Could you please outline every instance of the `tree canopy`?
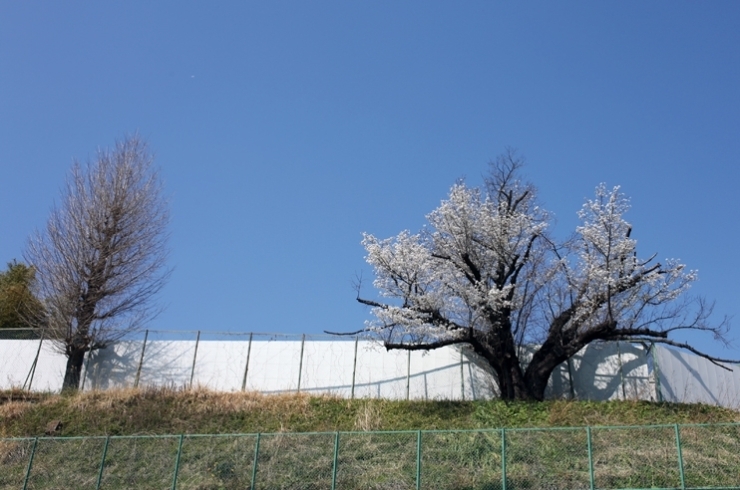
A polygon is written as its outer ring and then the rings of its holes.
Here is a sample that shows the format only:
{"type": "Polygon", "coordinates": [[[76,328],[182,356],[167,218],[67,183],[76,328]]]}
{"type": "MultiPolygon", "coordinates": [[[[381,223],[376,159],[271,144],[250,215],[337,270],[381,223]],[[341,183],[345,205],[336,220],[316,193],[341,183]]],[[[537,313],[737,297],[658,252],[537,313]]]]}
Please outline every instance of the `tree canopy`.
{"type": "Polygon", "coordinates": [[[380,293],[379,299],[361,298],[358,285],[358,301],[371,307],[375,320],[368,322],[366,330],[380,336],[388,349],[425,350],[466,343],[492,367],[503,399],[543,399],[551,371],[591,342],[616,340],[661,343],[687,349],[715,362],[726,361],[701,353],[688,344],[669,338],[670,333],[683,329],[702,330],[721,336],[727,329],[726,321],[714,326],[709,323],[712,306],[701,299],[686,297],[686,292],[697,275],[676,260],[656,261],[655,256],[639,257],[631,225],[624,219],[630,203],[617,187],[597,186],[594,198],[586,201],[578,214],[581,223],[569,239],[558,241],[551,234],[552,216],[537,204],[535,187],[518,177],[523,162],[511,151],[493,162],[483,188],[470,188],[462,182],[456,183],[440,206],[427,215],[428,226],[415,234],[405,230],[393,238],[381,239],[366,233],[362,242],[367,252],[366,260],[375,270],[374,286],[380,293]]]}
{"type": "Polygon", "coordinates": [[[159,310],[151,300],[165,283],[170,271],[166,268],[168,208],[163,196],[159,177],[152,167],[153,159],[145,143],[136,136],[118,142],[114,149],[99,151],[96,159],[86,165],[74,164],[67,180],[61,204],[53,209],[45,230],[36,233],[29,241],[26,257],[36,270],[40,296],[46,312],[43,327],[46,337],[55,339],[68,357],[64,389],[76,389],[79,384],[84,355],[90,350],[100,348],[139,328],[159,310]]]}
{"type": "MultiPolygon", "coordinates": [[[[0,273],[0,329],[32,329],[42,316],[43,306],[33,292],[36,285],[36,272],[34,268],[15,260],[7,264],[7,269],[0,273]]],[[[12,336],[26,338],[35,336],[30,332],[15,332],[12,336]]],[[[6,332],[3,337],[9,336],[6,332]]]]}

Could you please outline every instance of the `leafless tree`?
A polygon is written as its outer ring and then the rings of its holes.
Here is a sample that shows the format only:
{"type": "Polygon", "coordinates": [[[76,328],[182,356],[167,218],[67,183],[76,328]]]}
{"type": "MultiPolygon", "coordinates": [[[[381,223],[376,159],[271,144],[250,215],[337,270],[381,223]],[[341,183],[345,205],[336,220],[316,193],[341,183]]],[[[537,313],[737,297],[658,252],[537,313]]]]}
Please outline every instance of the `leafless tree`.
{"type": "Polygon", "coordinates": [[[25,258],[36,270],[39,296],[45,307],[44,337],[55,340],[68,358],[63,385],[64,389],[78,389],[85,352],[100,348],[140,328],[160,310],[152,300],[165,283],[170,271],[166,266],[169,213],[159,176],[152,167],[153,159],[145,142],[135,135],[117,142],[113,150],[99,150],[95,159],[85,165],[75,162],[67,179],[60,204],[53,208],[45,230],[36,232],[29,240],[25,258]]]}
{"type": "Polygon", "coordinates": [[[668,336],[683,329],[705,331],[721,339],[728,322],[709,323],[712,306],[700,299],[685,299],[687,290],[697,275],[676,261],[657,262],[654,257],[638,258],[631,227],[623,217],[630,205],[618,187],[597,186],[595,199],[587,200],[580,212],[581,224],[570,239],[557,243],[547,231],[552,219],[536,202],[535,188],[517,177],[522,161],[511,151],[494,162],[483,189],[466,187],[462,182],[452,187],[448,199],[426,217],[430,224],[416,235],[406,231],[388,240],[365,234],[366,259],[375,271],[374,286],[380,291],[379,299],[361,298],[358,285],[358,302],[370,306],[375,317],[364,331],[378,336],[388,349],[427,350],[452,345],[467,345],[489,364],[497,379],[502,398],[542,400],[552,371],[592,342],[616,340],[667,344],[694,352],[716,363],[731,362],[700,352],[687,343],[672,339],[668,336]]]}

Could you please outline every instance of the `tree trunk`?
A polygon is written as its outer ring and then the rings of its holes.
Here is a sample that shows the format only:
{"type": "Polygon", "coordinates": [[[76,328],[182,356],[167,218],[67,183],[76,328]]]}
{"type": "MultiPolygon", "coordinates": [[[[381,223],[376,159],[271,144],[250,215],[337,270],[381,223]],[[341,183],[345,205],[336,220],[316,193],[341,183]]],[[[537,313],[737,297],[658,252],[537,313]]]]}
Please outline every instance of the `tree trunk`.
{"type": "Polygon", "coordinates": [[[484,357],[496,373],[501,399],[506,400],[530,400],[534,399],[533,395],[527,384],[517,352],[516,345],[507,322],[503,324],[502,334],[475,339],[472,345],[476,353],[484,357]]]}
{"type": "Polygon", "coordinates": [[[533,400],[543,401],[545,397],[545,391],[552,373],[561,362],[555,361],[549,355],[547,359],[530,364],[525,374],[525,383],[533,400]]]}
{"type": "Polygon", "coordinates": [[[497,371],[501,399],[510,401],[517,400],[529,400],[533,399],[532,393],[527,385],[517,357],[515,356],[511,360],[503,362],[499,369],[493,368],[497,371]]]}
{"type": "Polygon", "coordinates": [[[81,379],[81,375],[86,349],[75,349],[68,354],[68,358],[62,390],[65,391],[69,390],[78,391],[81,379]]]}
{"type": "Polygon", "coordinates": [[[557,331],[550,334],[546,340],[533,355],[524,375],[526,385],[529,389],[531,394],[534,399],[540,401],[544,400],[546,387],[553,371],[562,363],[566,361],[579,351],[585,345],[570,335],[564,335],[557,331]]]}

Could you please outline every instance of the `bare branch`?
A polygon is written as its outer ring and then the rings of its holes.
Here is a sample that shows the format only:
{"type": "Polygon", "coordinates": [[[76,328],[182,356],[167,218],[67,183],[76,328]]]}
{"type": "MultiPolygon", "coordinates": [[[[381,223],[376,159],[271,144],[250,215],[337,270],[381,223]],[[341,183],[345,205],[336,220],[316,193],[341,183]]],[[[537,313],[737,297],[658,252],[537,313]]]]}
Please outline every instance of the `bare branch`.
{"type": "Polygon", "coordinates": [[[695,348],[687,343],[674,341],[667,338],[663,339],[632,337],[616,338],[613,340],[620,340],[636,342],[657,343],[668,345],[689,351],[728,371],[733,371],[733,369],[726,366],[722,363],[729,364],[736,364],[740,363],[740,360],[736,359],[730,359],[717,357],[709,355],[695,348]]]}
{"type": "Polygon", "coordinates": [[[360,303],[368,306],[386,309],[388,308],[388,305],[371,300],[368,300],[358,297],[355,299],[360,303]]]}
{"type": "Polygon", "coordinates": [[[362,333],[366,333],[369,331],[366,329],[362,329],[352,332],[336,332],[325,330],[324,329],[324,333],[331,335],[344,336],[353,336],[358,335],[362,333]]]}
{"type": "Polygon", "coordinates": [[[456,338],[452,339],[438,340],[438,341],[420,344],[413,344],[397,343],[385,342],[384,345],[387,350],[403,350],[414,351],[423,350],[427,351],[451,345],[455,345],[470,342],[466,339],[459,339],[456,338]]]}
{"type": "Polygon", "coordinates": [[[152,168],[152,158],[145,143],[135,135],[116,144],[115,150],[99,150],[96,160],[84,165],[75,162],[67,180],[61,203],[53,209],[45,230],[34,234],[29,241],[26,254],[27,259],[37,270],[40,295],[44,303],[46,315],[43,327],[46,337],[56,340],[69,357],[65,388],[77,388],[82,357],[86,351],[105,345],[138,329],[160,311],[152,300],[167,281],[170,271],[166,266],[169,213],[158,174],[152,168]]]}

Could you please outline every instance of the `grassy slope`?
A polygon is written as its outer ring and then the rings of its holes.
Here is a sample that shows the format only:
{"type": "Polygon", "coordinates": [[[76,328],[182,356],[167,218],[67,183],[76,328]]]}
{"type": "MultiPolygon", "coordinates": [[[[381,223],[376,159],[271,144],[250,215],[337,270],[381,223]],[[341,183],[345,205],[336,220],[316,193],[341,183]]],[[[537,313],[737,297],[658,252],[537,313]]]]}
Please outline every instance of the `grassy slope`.
{"type": "Polygon", "coordinates": [[[647,425],[651,424],[740,422],[740,412],[702,405],[685,405],[636,401],[592,402],[552,401],[540,403],[507,403],[499,401],[396,401],[365,399],[353,400],[293,394],[267,396],[253,393],[215,393],[202,390],[184,391],[158,389],[93,392],[71,395],[38,394],[28,395],[17,392],[0,392],[0,437],[18,437],[43,435],[48,422],[58,419],[64,424],[59,436],[104,435],[178,434],[282,432],[299,432],[454,429],[620,425],[647,425]]]}

